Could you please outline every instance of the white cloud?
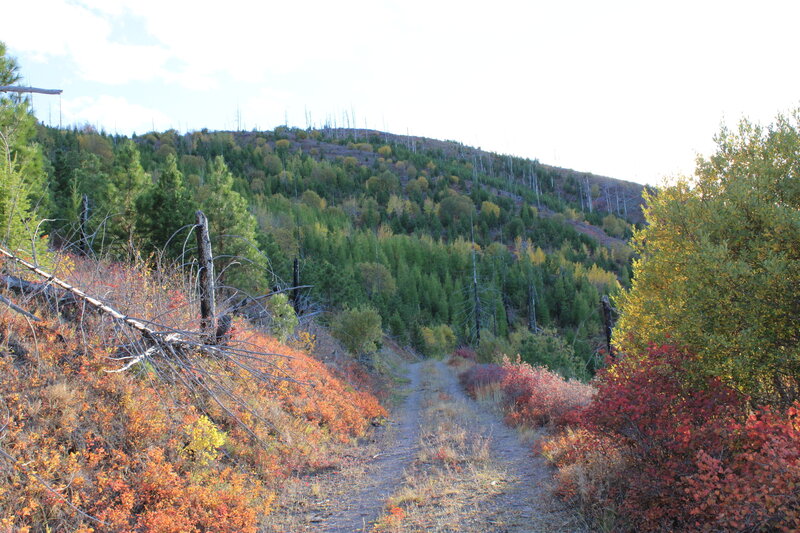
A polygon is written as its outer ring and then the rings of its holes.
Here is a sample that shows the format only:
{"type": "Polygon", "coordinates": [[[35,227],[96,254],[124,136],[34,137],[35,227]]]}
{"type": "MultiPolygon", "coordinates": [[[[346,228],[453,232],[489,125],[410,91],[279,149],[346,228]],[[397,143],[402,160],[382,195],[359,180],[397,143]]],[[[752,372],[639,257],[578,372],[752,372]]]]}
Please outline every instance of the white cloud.
{"type": "Polygon", "coordinates": [[[77,70],[75,75],[86,80],[115,85],[136,81],[148,81],[164,76],[164,67],[169,57],[169,52],[159,44],[145,45],[127,45],[116,42],[111,18],[107,12],[101,12],[79,5],[50,0],[39,2],[13,2],[5,8],[0,24],[0,34],[14,49],[28,53],[36,60],[43,62],[54,59],[71,61],[77,70]],[[35,26],[17,23],[32,18],[37,21],[35,26]]]}
{"type": "Polygon", "coordinates": [[[735,121],[742,113],[763,121],[798,103],[800,71],[793,67],[798,6],[779,2],[695,1],[675,0],[667,4],[620,1],[525,2],[500,0],[494,2],[413,0],[270,2],[197,0],[191,4],[158,0],[42,0],[4,5],[0,35],[15,53],[24,52],[26,63],[33,59],[69,65],[71,78],[55,81],[66,89],[72,80],[96,82],[79,87],[89,92],[98,83],[115,86],[113,91],[100,86],[100,92],[125,96],[128,102],[167,109],[183,123],[199,127],[228,127],[239,102],[245,124],[268,128],[283,122],[284,110],[293,124],[305,126],[304,109],[308,109],[316,123],[354,108],[358,123],[428,136],[444,137],[609,175],[653,180],[678,168],[691,172],[695,150],[706,150],[722,116],[735,121]]]}
{"type": "Polygon", "coordinates": [[[136,131],[140,133],[154,130],[164,130],[173,126],[173,119],[161,111],[130,102],[124,97],[103,95],[96,97],[64,98],[62,105],[65,124],[80,125],[87,123],[99,129],[104,129],[111,133],[118,131],[127,133],[136,131]]]}

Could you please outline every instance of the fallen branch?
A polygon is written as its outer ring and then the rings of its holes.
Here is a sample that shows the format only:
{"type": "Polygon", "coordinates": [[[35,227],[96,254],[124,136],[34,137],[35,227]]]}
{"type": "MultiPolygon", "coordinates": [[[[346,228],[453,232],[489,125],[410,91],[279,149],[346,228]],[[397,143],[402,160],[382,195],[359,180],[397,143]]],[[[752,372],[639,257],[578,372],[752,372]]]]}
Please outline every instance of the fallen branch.
{"type": "Polygon", "coordinates": [[[57,95],[62,94],[63,90],[59,89],[46,89],[33,87],[13,86],[0,86],[0,92],[32,93],[46,94],[51,95],[57,95]]]}
{"type": "Polygon", "coordinates": [[[1,295],[0,296],[0,302],[4,303],[10,308],[16,312],[23,315],[32,320],[37,321],[41,321],[41,319],[29,312],[18,306],[10,300],[1,295]]]}
{"type": "Polygon", "coordinates": [[[234,412],[240,410],[246,412],[253,418],[277,431],[271,423],[259,415],[257,411],[227,386],[225,375],[214,368],[215,363],[196,357],[192,354],[212,355],[214,359],[225,363],[232,376],[246,374],[262,382],[277,381],[299,382],[286,375],[285,371],[268,361],[266,357],[281,357],[291,360],[291,356],[274,353],[254,352],[241,347],[207,345],[204,333],[172,330],[159,324],[127,316],[116,309],[23,259],[0,247],[0,256],[4,256],[46,280],[44,284],[30,284],[40,287],[49,286],[58,287],[86,306],[140,333],[142,338],[133,342],[131,355],[112,359],[125,362],[120,369],[106,371],[116,373],[125,371],[146,359],[152,363],[152,370],[166,380],[170,375],[190,391],[201,404],[199,392],[204,393],[252,437],[263,446],[268,446],[254,431],[252,427],[234,412]],[[247,361],[254,361],[274,369],[276,373],[269,372],[247,361]],[[236,404],[236,410],[232,409],[227,403],[236,404]]]}
{"type": "Polygon", "coordinates": [[[4,286],[5,288],[26,296],[42,296],[52,302],[63,304],[71,304],[76,303],[76,299],[72,294],[45,283],[33,283],[11,275],[4,275],[0,274],[0,285],[4,286]]]}
{"type": "Polygon", "coordinates": [[[147,337],[154,337],[159,336],[157,332],[138,320],[124,315],[115,309],[94,298],[77,288],[32,264],[20,258],[0,246],[0,255],[4,255],[18,264],[28,269],[46,280],[50,283],[59,287],[98,310],[118,320],[123,322],[144,334],[147,337]]]}

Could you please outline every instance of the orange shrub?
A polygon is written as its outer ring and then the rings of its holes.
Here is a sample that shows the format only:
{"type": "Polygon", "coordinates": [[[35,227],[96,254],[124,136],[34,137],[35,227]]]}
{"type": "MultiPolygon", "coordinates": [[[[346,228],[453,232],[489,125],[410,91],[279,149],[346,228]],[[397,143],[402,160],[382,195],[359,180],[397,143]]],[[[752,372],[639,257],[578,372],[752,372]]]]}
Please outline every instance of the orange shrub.
{"type": "MultiPolygon", "coordinates": [[[[245,361],[253,373],[242,370],[243,362],[187,353],[205,374],[188,366],[182,374],[166,372],[170,364],[166,359],[146,361],[118,374],[106,372],[122,367],[127,360],[109,359],[128,354],[118,348],[140,338],[134,333],[120,333],[120,326],[94,313],[68,309],[59,317],[44,307],[35,310],[45,320],[32,323],[2,305],[0,317],[0,449],[12,459],[2,459],[4,480],[0,487],[0,531],[23,531],[29,528],[58,531],[256,531],[260,517],[268,513],[285,474],[330,465],[330,446],[363,435],[373,418],[387,414],[375,397],[366,390],[357,390],[304,351],[288,347],[238,320],[230,345],[253,352],[245,361]],[[209,376],[214,376],[227,390],[216,389],[225,409],[208,394],[209,376]],[[260,374],[288,380],[255,379],[260,374]],[[257,356],[258,351],[288,356],[257,356]],[[182,384],[195,383],[194,391],[182,384]]],[[[170,327],[190,330],[197,327],[197,312],[193,300],[184,296],[182,279],[143,268],[70,257],[59,274],[126,313],[170,327]]]]}

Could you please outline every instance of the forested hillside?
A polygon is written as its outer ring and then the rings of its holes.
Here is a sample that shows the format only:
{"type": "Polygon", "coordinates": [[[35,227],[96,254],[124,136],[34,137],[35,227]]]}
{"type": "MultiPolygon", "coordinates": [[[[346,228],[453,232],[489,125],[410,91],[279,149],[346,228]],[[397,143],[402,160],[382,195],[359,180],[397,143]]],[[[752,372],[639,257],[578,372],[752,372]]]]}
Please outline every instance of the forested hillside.
{"type": "Polygon", "coordinates": [[[302,130],[281,128],[268,132],[154,132],[131,138],[106,135],[90,129],[62,130],[39,127],[36,139],[43,149],[48,194],[37,200],[55,246],[88,245],[95,253],[122,256],[166,252],[162,258],[191,261],[194,247],[184,247],[197,207],[207,214],[223,283],[255,295],[293,283],[293,261],[298,260],[298,283],[311,286],[300,298],[307,309],[377,311],[382,328],[402,343],[409,343],[429,354],[446,353],[459,344],[473,344],[486,360],[514,350],[527,360],[550,365],[572,376],[586,377],[595,371],[595,353],[600,344],[599,296],[630,282],[630,250],[623,241],[631,235],[631,223],[640,220],[641,186],[546,166],[534,161],[488,153],[453,143],[357,130],[302,130]],[[88,199],[88,223],[79,230],[83,195],[88,199]],[[542,347],[559,346],[555,353],[542,347]]]}

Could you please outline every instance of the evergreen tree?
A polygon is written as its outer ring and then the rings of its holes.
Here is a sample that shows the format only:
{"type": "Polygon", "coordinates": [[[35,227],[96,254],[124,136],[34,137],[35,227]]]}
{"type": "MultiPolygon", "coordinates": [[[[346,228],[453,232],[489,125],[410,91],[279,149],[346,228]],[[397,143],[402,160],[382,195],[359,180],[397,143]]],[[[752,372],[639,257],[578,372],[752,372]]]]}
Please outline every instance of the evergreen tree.
{"type": "Polygon", "coordinates": [[[249,291],[263,291],[268,288],[267,281],[267,267],[265,258],[256,247],[256,219],[248,209],[246,200],[233,189],[234,179],[222,156],[217,156],[212,163],[206,183],[200,191],[200,208],[206,215],[209,221],[209,230],[215,257],[220,259],[215,263],[221,281],[225,284],[249,291]],[[234,262],[239,263],[233,267],[234,262]]]}
{"type": "Polygon", "coordinates": [[[186,187],[183,174],[178,170],[176,156],[169,154],[166,159],[165,167],[159,171],[156,183],[150,186],[137,200],[136,232],[142,237],[144,249],[148,251],[164,250],[168,256],[177,257],[182,254],[185,235],[175,235],[182,227],[194,223],[196,207],[186,187]]]}
{"type": "MultiPolygon", "coordinates": [[[[23,251],[35,255],[41,261],[46,247],[40,238],[38,214],[49,207],[49,197],[46,193],[45,176],[40,148],[33,141],[35,133],[35,119],[30,112],[28,99],[0,94],[0,241],[14,252],[23,251]]],[[[19,81],[18,66],[15,59],[7,56],[5,44],[0,41],[0,85],[10,85],[19,81]]]]}
{"type": "Polygon", "coordinates": [[[117,149],[114,160],[113,168],[110,178],[110,210],[114,217],[114,222],[113,226],[115,235],[123,240],[130,254],[135,250],[134,238],[136,223],[136,201],[144,192],[151,181],[141,165],[139,152],[134,142],[126,139],[117,149]]]}

